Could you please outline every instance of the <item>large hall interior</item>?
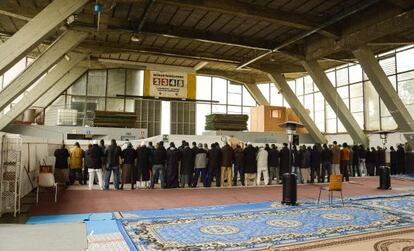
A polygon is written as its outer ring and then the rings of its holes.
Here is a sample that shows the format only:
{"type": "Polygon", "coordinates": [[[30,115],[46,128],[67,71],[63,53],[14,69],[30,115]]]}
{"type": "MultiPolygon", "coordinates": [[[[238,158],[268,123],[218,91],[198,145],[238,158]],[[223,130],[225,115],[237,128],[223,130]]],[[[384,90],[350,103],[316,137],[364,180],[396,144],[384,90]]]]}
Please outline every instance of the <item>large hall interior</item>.
{"type": "Polygon", "coordinates": [[[414,246],[414,39],[414,0],[70,0],[0,0],[0,250],[100,250],[370,250],[381,251],[412,250],[414,246]]]}

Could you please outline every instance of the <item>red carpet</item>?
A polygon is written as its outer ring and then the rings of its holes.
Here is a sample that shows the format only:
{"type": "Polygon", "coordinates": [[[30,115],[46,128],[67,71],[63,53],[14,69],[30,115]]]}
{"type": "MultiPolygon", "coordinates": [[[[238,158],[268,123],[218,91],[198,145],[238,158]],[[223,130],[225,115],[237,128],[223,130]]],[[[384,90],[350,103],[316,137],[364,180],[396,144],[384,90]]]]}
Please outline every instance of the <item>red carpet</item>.
{"type": "MultiPolygon", "coordinates": [[[[67,190],[59,192],[59,198],[57,203],[53,203],[53,196],[52,192],[45,192],[40,194],[39,203],[34,205],[29,214],[32,215],[68,214],[96,212],[109,212],[125,210],[157,209],[164,208],[189,207],[200,206],[254,202],[269,201],[281,201],[282,197],[282,186],[271,186],[269,187],[260,187],[210,188],[184,189],[175,189],[163,190],[159,189],[151,190],[144,189],[140,190],[109,191],[67,190]]],[[[343,196],[353,196],[400,193],[403,192],[401,188],[414,186],[414,181],[399,180],[393,179],[392,184],[393,190],[380,190],[376,189],[378,185],[378,177],[364,177],[360,178],[351,178],[351,183],[344,183],[343,190],[343,196]]],[[[319,184],[313,185],[298,185],[298,200],[309,199],[316,199],[319,192],[319,184]]],[[[327,197],[327,192],[325,192],[324,197],[327,197]]]]}

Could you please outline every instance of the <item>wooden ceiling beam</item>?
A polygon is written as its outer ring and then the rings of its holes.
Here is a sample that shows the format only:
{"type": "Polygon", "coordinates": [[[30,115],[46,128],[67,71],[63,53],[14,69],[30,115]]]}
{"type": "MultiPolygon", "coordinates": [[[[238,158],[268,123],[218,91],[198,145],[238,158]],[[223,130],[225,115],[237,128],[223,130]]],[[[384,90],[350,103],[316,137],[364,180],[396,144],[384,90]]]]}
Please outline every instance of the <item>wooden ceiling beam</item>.
{"type": "Polygon", "coordinates": [[[326,38],[309,41],[306,46],[304,51],[307,59],[316,59],[325,57],[329,55],[343,51],[356,49],[361,46],[381,38],[409,30],[414,28],[414,10],[410,10],[376,23],[354,32],[345,35],[337,40],[326,38]]]}
{"type": "MultiPolygon", "coordinates": [[[[157,0],[157,3],[193,9],[199,9],[232,15],[250,18],[254,18],[256,20],[261,20],[297,29],[306,30],[310,30],[314,28],[324,21],[321,17],[298,14],[267,8],[252,4],[242,2],[235,0],[224,0],[226,1],[218,0],[157,0]]],[[[334,30],[325,29],[318,32],[322,35],[330,37],[339,37],[334,30]]],[[[117,0],[120,2],[136,2],[139,0],[117,0]]]]}

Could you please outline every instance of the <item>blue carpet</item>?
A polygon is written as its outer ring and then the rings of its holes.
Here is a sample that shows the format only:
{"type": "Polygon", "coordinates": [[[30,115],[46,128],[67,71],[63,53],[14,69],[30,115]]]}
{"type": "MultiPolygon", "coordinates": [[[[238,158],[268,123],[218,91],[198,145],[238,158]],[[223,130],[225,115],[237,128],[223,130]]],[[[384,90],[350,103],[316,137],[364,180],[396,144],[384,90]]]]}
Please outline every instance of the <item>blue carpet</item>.
{"type": "Polygon", "coordinates": [[[399,196],[361,197],[347,200],[344,208],[338,201],[331,207],[310,202],[294,207],[277,206],[280,204],[270,202],[194,208],[135,211],[122,212],[123,219],[119,219],[119,225],[132,250],[229,250],[246,250],[276,247],[285,244],[298,244],[306,241],[321,240],[326,240],[333,237],[343,237],[359,233],[366,233],[408,226],[414,226],[414,222],[411,218],[414,214],[414,195],[397,195],[399,196]]]}

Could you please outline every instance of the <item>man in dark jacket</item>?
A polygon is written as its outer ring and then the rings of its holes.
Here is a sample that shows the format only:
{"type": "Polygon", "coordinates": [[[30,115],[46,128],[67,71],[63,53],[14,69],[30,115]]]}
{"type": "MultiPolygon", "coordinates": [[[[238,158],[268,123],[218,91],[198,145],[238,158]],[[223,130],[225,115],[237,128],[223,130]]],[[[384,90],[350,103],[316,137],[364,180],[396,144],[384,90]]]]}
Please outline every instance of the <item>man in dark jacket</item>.
{"type": "Polygon", "coordinates": [[[279,183],[279,152],[275,144],[272,144],[271,147],[270,151],[269,149],[268,159],[269,173],[270,175],[269,184],[272,184],[272,182],[276,177],[276,183],[279,183]]]}
{"type": "Polygon", "coordinates": [[[363,175],[367,176],[366,160],[366,152],[363,145],[359,145],[358,152],[360,163],[360,168],[361,176],[363,175]]]}
{"type": "Polygon", "coordinates": [[[89,167],[88,165],[89,183],[89,190],[91,190],[93,186],[94,181],[95,173],[97,174],[99,187],[102,191],[103,187],[103,179],[102,174],[103,176],[102,167],[102,161],[104,154],[103,149],[99,146],[98,146],[97,142],[94,142],[90,150],[91,165],[89,167]]]}
{"type": "Polygon", "coordinates": [[[244,150],[244,169],[245,181],[245,185],[248,186],[251,184],[255,185],[256,183],[257,167],[257,163],[256,156],[257,150],[249,143],[247,143],[247,147],[244,150]]]}
{"type": "Polygon", "coordinates": [[[234,155],[233,149],[232,149],[228,143],[227,143],[222,147],[221,152],[222,152],[221,169],[221,187],[224,187],[224,183],[227,179],[227,183],[231,188],[232,184],[232,166],[234,155]]]}
{"type": "Polygon", "coordinates": [[[155,185],[157,176],[159,179],[161,184],[161,188],[165,187],[164,173],[165,169],[166,159],[167,156],[165,148],[159,143],[157,143],[155,149],[153,153],[152,162],[152,172],[151,189],[153,189],[155,185]]]}
{"type": "Polygon", "coordinates": [[[399,145],[397,151],[397,170],[398,174],[405,174],[406,170],[405,163],[406,162],[405,151],[403,145],[399,145]]]}
{"type": "Polygon", "coordinates": [[[188,143],[186,142],[184,148],[181,153],[181,160],[180,181],[180,187],[183,188],[187,185],[190,187],[192,186],[192,180],[194,168],[194,161],[193,152],[189,147],[188,143]]]}
{"type": "Polygon", "coordinates": [[[319,182],[321,182],[320,165],[321,167],[321,158],[320,156],[321,154],[319,150],[317,145],[314,145],[312,150],[311,153],[311,183],[314,183],[314,180],[317,175],[318,181],[319,182]]]}
{"type": "Polygon", "coordinates": [[[175,147],[175,145],[172,141],[167,151],[167,163],[165,179],[166,184],[165,187],[168,188],[176,188],[179,186],[178,177],[178,168],[181,154],[179,150],[175,147]]]}
{"type": "Polygon", "coordinates": [[[208,179],[207,177],[208,182],[208,186],[210,187],[213,180],[214,177],[216,182],[216,187],[220,187],[220,175],[221,169],[220,171],[221,159],[221,151],[218,145],[218,143],[212,143],[211,146],[210,150],[209,150],[207,155],[208,161],[208,179]]]}
{"type": "Polygon", "coordinates": [[[54,172],[55,179],[57,183],[67,185],[68,181],[68,159],[70,155],[64,144],[62,144],[60,148],[55,150],[54,154],[55,158],[55,174],[54,172]]]}
{"type": "Polygon", "coordinates": [[[234,169],[233,186],[237,186],[238,174],[240,174],[240,179],[241,183],[244,187],[245,183],[244,178],[244,154],[243,150],[240,145],[241,144],[237,144],[236,148],[234,151],[234,169]]]}
{"type": "Polygon", "coordinates": [[[150,175],[151,163],[151,151],[143,142],[141,146],[137,148],[137,159],[136,163],[137,169],[137,174],[138,188],[148,188],[149,186],[150,175]]]}
{"type": "Polygon", "coordinates": [[[92,152],[91,153],[92,148],[92,144],[90,144],[89,143],[88,148],[85,152],[85,160],[83,174],[83,180],[85,181],[85,185],[88,179],[88,169],[93,167],[93,161],[91,156],[92,152]]]}
{"type": "Polygon", "coordinates": [[[398,161],[396,160],[398,159],[397,150],[396,152],[393,146],[391,146],[390,149],[390,165],[391,173],[392,175],[396,175],[397,173],[397,165],[398,161]]]}
{"type": "Polygon", "coordinates": [[[374,147],[371,147],[371,152],[369,147],[368,149],[367,147],[366,154],[366,161],[367,175],[372,176],[376,175],[375,174],[375,167],[376,155],[376,151],[374,147]]]}
{"type": "Polygon", "coordinates": [[[325,182],[325,177],[327,174],[327,179],[328,183],[330,181],[330,177],[332,173],[332,151],[328,148],[327,144],[323,144],[323,149],[321,153],[322,170],[321,181],[324,182],[325,182]]]}
{"type": "Polygon", "coordinates": [[[114,175],[114,185],[116,190],[119,190],[119,184],[120,176],[119,178],[120,171],[119,173],[120,159],[122,150],[121,149],[117,144],[115,139],[111,139],[111,144],[105,151],[105,157],[107,162],[106,166],[105,185],[105,190],[109,190],[110,180],[111,174],[113,171],[114,175]]]}
{"type": "Polygon", "coordinates": [[[288,146],[286,142],[285,144],[284,142],[283,147],[280,152],[280,163],[281,173],[282,175],[285,173],[290,173],[291,171],[292,160],[290,151],[288,148],[288,146]]]}
{"type": "Polygon", "coordinates": [[[131,185],[131,189],[134,189],[134,185],[136,182],[137,172],[135,166],[135,161],[137,157],[137,153],[133,147],[131,143],[127,143],[127,148],[122,151],[122,155],[121,156],[123,160],[122,171],[122,182],[121,189],[123,189],[124,185],[130,183],[131,185]]]}
{"type": "Polygon", "coordinates": [[[359,152],[359,147],[356,145],[355,144],[352,148],[352,164],[353,176],[361,176],[360,163],[359,152]]]}

